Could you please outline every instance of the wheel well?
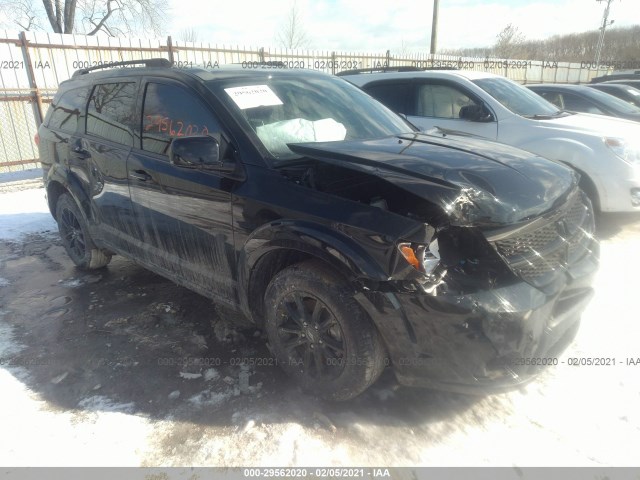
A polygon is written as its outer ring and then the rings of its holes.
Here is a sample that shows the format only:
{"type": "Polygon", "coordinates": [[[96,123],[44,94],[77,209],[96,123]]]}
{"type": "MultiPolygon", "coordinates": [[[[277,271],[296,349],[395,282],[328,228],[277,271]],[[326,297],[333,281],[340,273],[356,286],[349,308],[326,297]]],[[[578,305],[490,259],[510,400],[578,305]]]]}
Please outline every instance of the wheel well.
{"type": "Polygon", "coordinates": [[[311,255],[297,250],[277,249],[263,255],[258,261],[252,270],[249,281],[248,290],[249,307],[253,319],[258,325],[262,325],[264,314],[264,295],[268,285],[273,277],[279,272],[289,266],[314,257],[311,255]]]}
{"type": "Polygon", "coordinates": [[[48,184],[47,189],[47,197],[49,209],[55,220],[56,214],[56,208],[57,202],[59,198],[63,193],[67,193],[67,190],[63,187],[61,183],[53,181],[48,184]]]}
{"type": "Polygon", "coordinates": [[[573,167],[580,175],[580,181],[579,186],[587,195],[592,202],[594,211],[599,212],[600,210],[600,200],[597,188],[595,184],[591,178],[587,174],[580,170],[573,167]]]}
{"type": "Polygon", "coordinates": [[[271,251],[262,256],[251,271],[248,288],[248,298],[249,308],[254,322],[258,325],[262,325],[264,314],[264,296],[267,288],[272,278],[279,272],[292,265],[308,260],[315,260],[323,264],[329,269],[347,280],[349,275],[342,269],[337,268],[331,263],[310,253],[297,250],[287,249],[282,248],[271,251]]]}

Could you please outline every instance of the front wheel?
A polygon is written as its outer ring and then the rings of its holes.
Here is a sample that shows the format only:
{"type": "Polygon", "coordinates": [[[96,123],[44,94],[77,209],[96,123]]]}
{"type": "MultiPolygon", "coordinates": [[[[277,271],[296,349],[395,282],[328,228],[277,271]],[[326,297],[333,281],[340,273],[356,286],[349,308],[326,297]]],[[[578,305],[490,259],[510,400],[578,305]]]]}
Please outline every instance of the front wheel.
{"type": "Polygon", "coordinates": [[[385,351],[378,332],[349,292],[348,284],[330,269],[319,261],[307,261],[284,269],[271,280],[265,295],[265,327],[271,350],[284,370],[299,383],[304,390],[329,400],[348,400],[360,394],[376,381],[384,369],[385,351]]]}
{"type": "Polygon", "coordinates": [[[75,201],[69,194],[65,193],[60,196],[57,202],[56,209],[56,218],[63,246],[71,259],[78,267],[85,269],[95,269],[103,267],[109,263],[111,259],[111,255],[96,247],[90,235],[85,221],[75,201]]]}

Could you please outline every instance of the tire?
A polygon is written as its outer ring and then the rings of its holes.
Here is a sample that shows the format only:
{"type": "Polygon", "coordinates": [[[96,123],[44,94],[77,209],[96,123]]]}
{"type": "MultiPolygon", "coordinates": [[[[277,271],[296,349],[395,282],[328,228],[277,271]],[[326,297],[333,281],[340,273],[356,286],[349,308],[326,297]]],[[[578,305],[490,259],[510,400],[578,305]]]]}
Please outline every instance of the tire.
{"type": "Polygon", "coordinates": [[[75,201],[68,193],[60,195],[56,205],[56,217],[59,231],[63,245],[67,253],[76,266],[80,268],[89,270],[96,269],[106,266],[111,260],[111,255],[96,247],[89,233],[86,222],[75,201]]]}
{"type": "Polygon", "coordinates": [[[385,350],[380,337],[370,320],[353,298],[351,290],[344,280],[321,262],[310,260],[288,267],[274,276],[267,288],[265,295],[265,326],[270,348],[281,367],[307,392],[329,400],[344,401],[355,397],[363,392],[378,379],[385,366],[385,350]]]}

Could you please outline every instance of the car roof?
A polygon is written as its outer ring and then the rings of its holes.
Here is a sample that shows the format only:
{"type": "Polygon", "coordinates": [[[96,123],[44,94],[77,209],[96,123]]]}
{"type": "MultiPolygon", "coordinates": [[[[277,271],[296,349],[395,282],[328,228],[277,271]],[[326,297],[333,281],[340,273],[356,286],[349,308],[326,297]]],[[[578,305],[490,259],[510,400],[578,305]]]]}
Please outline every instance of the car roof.
{"type": "Polygon", "coordinates": [[[585,85],[585,86],[593,88],[600,89],[603,87],[607,89],[617,89],[621,90],[636,89],[636,88],[626,84],[621,83],[603,82],[601,83],[591,84],[585,85]]]}
{"type": "Polygon", "coordinates": [[[532,84],[524,85],[528,88],[538,89],[541,88],[549,89],[559,91],[563,90],[570,91],[578,91],[576,92],[584,91],[588,91],[587,85],[563,84],[559,84],[547,83],[545,84],[532,84]]]}
{"type": "Polygon", "coordinates": [[[141,76],[146,75],[150,76],[189,77],[204,81],[217,80],[271,76],[304,76],[313,77],[330,75],[323,72],[306,69],[293,69],[264,66],[255,61],[256,68],[250,68],[243,64],[222,65],[214,68],[179,68],[174,66],[160,67],[140,67],[118,68],[109,68],[82,73],[76,72],[73,77],[61,83],[60,86],[78,83],[94,83],[101,80],[122,77],[141,76]]]}
{"type": "Polygon", "coordinates": [[[466,70],[430,70],[426,71],[422,70],[421,71],[401,72],[360,73],[348,75],[342,75],[341,77],[346,79],[355,84],[361,86],[374,82],[384,80],[401,79],[428,78],[445,79],[453,77],[465,78],[469,80],[475,80],[485,78],[505,78],[502,76],[486,72],[466,70]]]}

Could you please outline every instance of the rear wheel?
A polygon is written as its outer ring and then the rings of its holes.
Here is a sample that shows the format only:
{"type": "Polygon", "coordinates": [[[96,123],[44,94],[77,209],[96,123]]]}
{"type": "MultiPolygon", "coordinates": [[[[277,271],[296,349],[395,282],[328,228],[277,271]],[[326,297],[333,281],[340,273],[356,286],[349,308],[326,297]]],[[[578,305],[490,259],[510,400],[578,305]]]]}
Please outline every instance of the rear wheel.
{"type": "Polygon", "coordinates": [[[87,225],[74,200],[69,194],[65,193],[60,196],[57,202],[56,209],[56,217],[59,231],[63,245],[68,255],[77,266],[84,269],[95,269],[103,267],[109,263],[111,259],[111,255],[96,247],[88,231],[87,225]]]}
{"type": "Polygon", "coordinates": [[[347,284],[337,274],[320,262],[307,261],[287,268],[277,274],[269,284],[265,297],[265,326],[271,350],[282,368],[308,392],[332,400],[348,400],[360,394],[375,382],[384,369],[385,361],[384,348],[378,333],[369,319],[354,299],[347,284]]]}

